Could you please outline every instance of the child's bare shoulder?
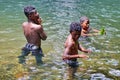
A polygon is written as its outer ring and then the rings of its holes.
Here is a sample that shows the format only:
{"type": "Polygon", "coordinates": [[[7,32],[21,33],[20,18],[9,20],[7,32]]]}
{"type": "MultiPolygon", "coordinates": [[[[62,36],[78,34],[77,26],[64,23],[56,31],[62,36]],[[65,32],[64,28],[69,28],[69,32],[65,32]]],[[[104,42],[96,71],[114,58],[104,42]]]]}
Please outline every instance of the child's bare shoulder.
{"type": "Polygon", "coordinates": [[[71,47],[75,45],[75,43],[72,39],[68,39],[67,44],[70,48],[71,47]]]}
{"type": "Polygon", "coordinates": [[[43,25],[39,25],[35,24],[35,28],[39,30],[39,29],[43,29],[42,26],[43,25]]]}
{"type": "Polygon", "coordinates": [[[24,22],[23,21],[22,26],[26,26],[28,23],[29,22],[24,22]]]}

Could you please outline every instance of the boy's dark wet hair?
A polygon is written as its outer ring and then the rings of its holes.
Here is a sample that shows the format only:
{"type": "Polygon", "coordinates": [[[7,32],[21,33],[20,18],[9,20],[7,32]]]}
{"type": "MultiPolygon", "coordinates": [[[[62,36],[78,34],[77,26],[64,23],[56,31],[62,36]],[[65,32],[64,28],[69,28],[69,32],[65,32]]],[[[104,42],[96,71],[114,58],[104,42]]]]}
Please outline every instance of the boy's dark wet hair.
{"type": "Polygon", "coordinates": [[[27,18],[33,11],[34,9],[35,11],[35,7],[31,6],[26,6],[24,9],[24,13],[26,16],[27,18]]]}
{"type": "Polygon", "coordinates": [[[80,18],[80,24],[82,24],[85,20],[89,20],[88,17],[84,16],[80,18]]]}
{"type": "Polygon", "coordinates": [[[72,22],[70,25],[70,33],[74,31],[80,31],[80,33],[82,29],[79,23],[77,22],[72,22]]]}

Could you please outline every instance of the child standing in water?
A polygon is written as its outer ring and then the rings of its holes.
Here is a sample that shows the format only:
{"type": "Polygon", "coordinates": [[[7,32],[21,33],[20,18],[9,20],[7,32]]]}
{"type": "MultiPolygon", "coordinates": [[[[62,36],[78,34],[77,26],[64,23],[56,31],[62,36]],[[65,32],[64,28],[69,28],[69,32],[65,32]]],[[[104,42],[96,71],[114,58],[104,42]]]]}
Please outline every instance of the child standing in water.
{"type": "Polygon", "coordinates": [[[80,37],[82,28],[81,27],[79,23],[73,22],[72,24],[71,22],[70,29],[69,33],[70,31],[70,33],[65,42],[65,49],[62,57],[64,61],[68,64],[69,68],[68,69],[69,76],[72,78],[73,77],[75,72],[76,72],[78,65],[77,58],[88,58],[88,56],[84,54],[78,54],[78,50],[82,51],[83,52],[88,53],[92,51],[88,50],[87,50],[80,45],[78,41],[79,37],[80,37]]]}
{"type": "Polygon", "coordinates": [[[80,26],[82,27],[81,36],[83,37],[90,36],[94,36],[99,35],[99,33],[100,31],[96,29],[94,29],[89,26],[90,22],[88,18],[89,17],[84,16],[80,18],[80,26]],[[90,34],[90,32],[91,32],[91,33],[90,34]]]}
{"type": "Polygon", "coordinates": [[[28,20],[29,21],[27,21],[22,24],[23,32],[24,30],[24,35],[27,41],[26,45],[22,49],[21,55],[17,58],[19,58],[19,63],[25,63],[25,57],[28,56],[28,55],[31,51],[33,56],[34,54],[36,61],[36,63],[39,65],[43,63],[42,59],[43,55],[41,47],[41,39],[44,40],[46,40],[47,37],[45,32],[44,31],[43,26],[41,24],[42,21],[40,17],[39,18],[39,14],[35,8],[36,7],[30,6],[28,6],[24,8],[24,13],[26,16],[28,20]]]}

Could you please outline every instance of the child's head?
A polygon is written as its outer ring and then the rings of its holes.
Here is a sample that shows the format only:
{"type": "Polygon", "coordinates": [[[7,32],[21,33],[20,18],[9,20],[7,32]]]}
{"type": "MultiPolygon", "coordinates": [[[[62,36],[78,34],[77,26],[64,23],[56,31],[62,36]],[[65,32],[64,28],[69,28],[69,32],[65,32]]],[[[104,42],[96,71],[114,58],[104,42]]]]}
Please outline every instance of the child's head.
{"type": "Polygon", "coordinates": [[[74,31],[78,31],[81,32],[81,28],[79,23],[75,22],[72,22],[70,25],[70,33],[74,31]]]}
{"type": "Polygon", "coordinates": [[[31,6],[28,6],[24,8],[24,13],[26,16],[27,17],[32,13],[36,11],[35,7],[31,6]]]}
{"type": "Polygon", "coordinates": [[[29,20],[30,20],[37,24],[38,23],[38,19],[40,24],[42,20],[41,19],[39,16],[39,14],[35,8],[36,7],[30,6],[28,6],[24,8],[24,13],[28,19],[29,20]]]}
{"type": "Polygon", "coordinates": [[[72,36],[72,38],[76,40],[80,37],[82,28],[81,28],[80,24],[76,22],[72,22],[70,25],[70,32],[72,36]]]}
{"type": "Polygon", "coordinates": [[[88,17],[84,16],[80,18],[80,24],[83,29],[87,30],[89,27],[89,21],[88,17]]]}

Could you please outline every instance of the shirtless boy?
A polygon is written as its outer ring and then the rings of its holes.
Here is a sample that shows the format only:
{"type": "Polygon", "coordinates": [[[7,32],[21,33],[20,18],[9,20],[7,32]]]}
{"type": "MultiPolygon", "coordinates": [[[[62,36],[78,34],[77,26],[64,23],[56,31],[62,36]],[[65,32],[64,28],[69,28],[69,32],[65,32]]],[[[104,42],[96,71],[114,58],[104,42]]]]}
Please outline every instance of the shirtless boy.
{"type": "MultiPolygon", "coordinates": [[[[82,28],[81,28],[79,23],[73,22],[72,24],[71,22],[70,29],[69,33],[70,31],[70,33],[68,37],[67,38],[67,39],[65,43],[65,49],[62,57],[64,61],[68,64],[69,68],[69,69],[72,68],[72,71],[73,72],[68,72],[69,74],[69,76],[74,76],[74,72],[75,73],[78,66],[77,58],[88,58],[88,56],[84,54],[78,54],[78,50],[79,50],[83,52],[88,53],[92,51],[88,50],[87,50],[80,45],[78,41],[79,37],[80,37],[82,28]]],[[[71,71],[71,70],[67,70],[70,71],[71,71]]]]}
{"type": "Polygon", "coordinates": [[[90,27],[89,26],[90,22],[88,18],[89,17],[84,16],[80,18],[80,26],[82,27],[81,36],[85,37],[88,36],[94,36],[99,35],[99,33],[100,31],[96,29],[94,29],[90,27]],[[90,32],[91,32],[91,33],[90,34],[90,32]]]}
{"type": "Polygon", "coordinates": [[[27,21],[22,24],[23,32],[24,30],[24,35],[27,41],[26,45],[22,49],[21,55],[17,58],[19,58],[19,63],[25,63],[25,56],[27,56],[31,51],[32,53],[33,56],[34,54],[36,61],[36,62],[38,65],[43,63],[42,59],[43,55],[41,47],[41,39],[44,40],[46,40],[47,37],[45,32],[44,31],[43,26],[41,24],[42,21],[40,17],[39,18],[39,14],[35,8],[36,7],[30,6],[28,6],[24,8],[24,13],[26,16],[28,20],[29,21],[27,21]]]}

